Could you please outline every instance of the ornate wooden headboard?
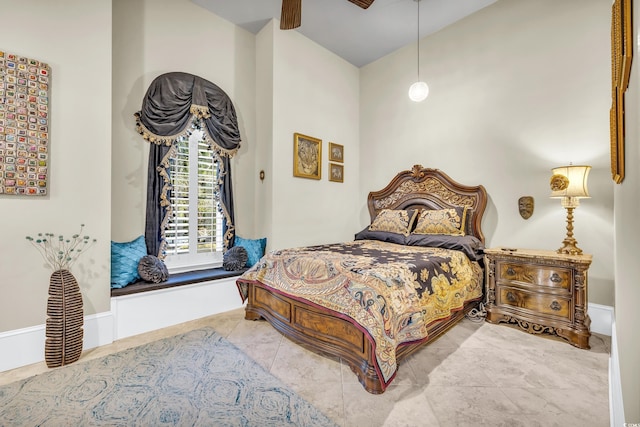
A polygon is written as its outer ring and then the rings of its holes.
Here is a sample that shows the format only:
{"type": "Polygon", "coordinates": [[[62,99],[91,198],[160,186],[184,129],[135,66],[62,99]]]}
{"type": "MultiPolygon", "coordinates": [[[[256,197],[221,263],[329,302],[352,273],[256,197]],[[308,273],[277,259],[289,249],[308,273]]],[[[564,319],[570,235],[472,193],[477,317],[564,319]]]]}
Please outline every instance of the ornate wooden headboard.
{"type": "Polygon", "coordinates": [[[438,169],[424,168],[420,165],[414,165],[412,170],[402,171],[382,190],[368,193],[368,207],[372,222],[381,209],[443,209],[460,206],[467,206],[467,234],[472,235],[484,242],[484,237],[481,227],[482,219],[487,202],[487,194],[485,189],[482,185],[474,186],[467,186],[460,184],[438,169]]]}

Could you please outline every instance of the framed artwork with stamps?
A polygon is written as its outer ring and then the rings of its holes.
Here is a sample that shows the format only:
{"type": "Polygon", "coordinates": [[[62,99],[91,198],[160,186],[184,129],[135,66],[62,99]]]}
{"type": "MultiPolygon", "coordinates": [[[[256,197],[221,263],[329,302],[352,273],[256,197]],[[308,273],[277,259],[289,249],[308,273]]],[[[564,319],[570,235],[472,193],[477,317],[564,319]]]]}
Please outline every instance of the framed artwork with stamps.
{"type": "Polygon", "coordinates": [[[46,195],[48,191],[48,175],[49,169],[50,85],[51,71],[49,65],[41,61],[17,55],[0,50],[0,195],[15,195],[38,196],[46,195]]]}

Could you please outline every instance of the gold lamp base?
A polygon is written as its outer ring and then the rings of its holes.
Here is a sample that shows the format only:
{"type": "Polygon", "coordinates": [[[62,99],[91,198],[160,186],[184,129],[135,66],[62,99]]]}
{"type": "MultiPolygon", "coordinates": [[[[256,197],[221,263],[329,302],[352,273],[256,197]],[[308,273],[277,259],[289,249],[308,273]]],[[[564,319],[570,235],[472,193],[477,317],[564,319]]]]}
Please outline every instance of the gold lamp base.
{"type": "Polygon", "coordinates": [[[575,207],[564,204],[567,211],[567,235],[563,241],[563,246],[555,252],[562,254],[578,255],[582,254],[582,250],[577,247],[577,240],[573,236],[573,211],[575,207]]]}
{"type": "Polygon", "coordinates": [[[582,254],[582,250],[576,246],[577,242],[574,238],[570,238],[568,237],[563,240],[563,246],[557,250],[557,253],[564,254],[574,255],[578,255],[582,254]]]}

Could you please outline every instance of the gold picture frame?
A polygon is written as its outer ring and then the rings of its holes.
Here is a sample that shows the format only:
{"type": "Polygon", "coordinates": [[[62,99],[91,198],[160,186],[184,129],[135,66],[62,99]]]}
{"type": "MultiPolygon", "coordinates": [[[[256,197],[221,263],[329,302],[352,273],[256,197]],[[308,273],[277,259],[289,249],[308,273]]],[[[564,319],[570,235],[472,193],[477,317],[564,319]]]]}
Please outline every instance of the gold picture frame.
{"type": "Polygon", "coordinates": [[[632,39],[633,35],[632,21],[631,0],[614,0],[612,7],[611,28],[611,55],[612,77],[612,102],[610,112],[610,146],[612,179],[617,183],[621,183],[625,175],[625,120],[624,116],[625,110],[625,94],[629,82],[633,49],[632,39]]]}
{"type": "Polygon", "coordinates": [[[329,166],[329,181],[336,182],[344,182],[344,166],[341,164],[334,163],[330,163],[329,166]]]}
{"type": "Polygon", "coordinates": [[[329,161],[337,162],[342,163],[344,162],[344,149],[343,145],[338,144],[331,142],[329,142],[329,161]]]}
{"type": "Polygon", "coordinates": [[[298,133],[294,133],[293,160],[293,175],[297,177],[321,180],[322,158],[322,140],[320,139],[298,133]]]}

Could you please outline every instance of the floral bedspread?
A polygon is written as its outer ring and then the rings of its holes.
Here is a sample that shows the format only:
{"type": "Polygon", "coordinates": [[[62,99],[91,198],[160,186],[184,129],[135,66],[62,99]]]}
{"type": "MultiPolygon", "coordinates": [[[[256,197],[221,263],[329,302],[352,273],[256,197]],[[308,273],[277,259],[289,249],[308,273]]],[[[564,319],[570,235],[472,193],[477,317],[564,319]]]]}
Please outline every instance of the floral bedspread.
{"type": "Polygon", "coordinates": [[[242,275],[238,282],[241,294],[246,298],[246,288],[241,281],[258,281],[299,299],[304,299],[331,310],[347,315],[365,329],[374,343],[378,369],[385,387],[392,380],[397,369],[396,349],[400,344],[423,340],[427,337],[427,326],[434,321],[449,317],[453,311],[461,308],[465,302],[482,296],[482,269],[476,262],[470,261],[464,253],[453,250],[402,245],[372,240],[358,240],[352,242],[273,251],[262,258],[260,262],[242,275]]]}

